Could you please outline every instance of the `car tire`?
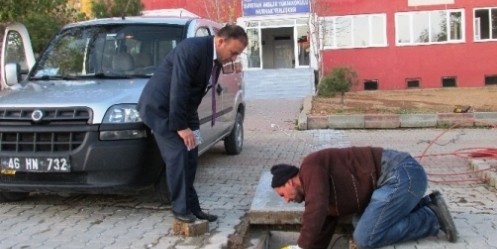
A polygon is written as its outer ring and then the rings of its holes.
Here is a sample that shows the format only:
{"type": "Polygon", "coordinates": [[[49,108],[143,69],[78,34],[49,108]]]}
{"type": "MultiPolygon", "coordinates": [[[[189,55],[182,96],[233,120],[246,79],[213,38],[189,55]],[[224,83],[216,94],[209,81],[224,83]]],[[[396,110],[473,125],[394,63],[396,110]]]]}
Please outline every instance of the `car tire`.
{"type": "Polygon", "coordinates": [[[160,175],[160,176],[155,185],[155,191],[157,194],[162,204],[168,205],[171,203],[170,199],[170,195],[167,183],[165,172],[165,170],[164,169],[160,175]]]}
{"type": "Polygon", "coordinates": [[[243,130],[243,115],[239,112],[237,112],[236,116],[235,123],[230,134],[224,139],[224,145],[226,153],[230,155],[236,155],[241,153],[243,146],[244,133],[243,130]]]}
{"type": "Polygon", "coordinates": [[[29,192],[0,192],[0,202],[14,202],[21,201],[27,198],[29,194],[29,192]]]}

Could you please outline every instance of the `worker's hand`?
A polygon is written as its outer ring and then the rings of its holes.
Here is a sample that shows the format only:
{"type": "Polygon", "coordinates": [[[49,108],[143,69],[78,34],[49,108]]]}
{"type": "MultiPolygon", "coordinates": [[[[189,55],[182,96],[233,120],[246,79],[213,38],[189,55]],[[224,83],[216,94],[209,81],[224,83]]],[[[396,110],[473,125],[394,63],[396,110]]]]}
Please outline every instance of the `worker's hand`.
{"type": "Polygon", "coordinates": [[[303,249],[297,245],[287,245],[287,246],[280,248],[283,249],[303,249]]]}
{"type": "Polygon", "coordinates": [[[191,129],[187,128],[187,129],[177,131],[178,135],[183,139],[184,143],[188,150],[191,150],[195,148],[196,146],[195,138],[193,133],[191,129]]]}

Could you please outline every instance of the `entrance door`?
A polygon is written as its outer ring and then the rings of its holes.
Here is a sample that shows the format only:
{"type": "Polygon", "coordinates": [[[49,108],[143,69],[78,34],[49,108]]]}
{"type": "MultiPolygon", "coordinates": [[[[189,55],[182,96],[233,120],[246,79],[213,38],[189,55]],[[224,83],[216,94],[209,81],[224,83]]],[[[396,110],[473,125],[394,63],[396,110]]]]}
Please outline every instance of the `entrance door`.
{"type": "Polygon", "coordinates": [[[294,66],[294,56],[293,41],[291,40],[276,40],[274,43],[274,62],[275,68],[293,68],[294,66]]]}
{"type": "Polygon", "coordinates": [[[295,68],[294,35],[294,27],[280,27],[278,28],[269,28],[261,29],[261,33],[263,61],[262,65],[264,69],[269,68],[295,68]]]}

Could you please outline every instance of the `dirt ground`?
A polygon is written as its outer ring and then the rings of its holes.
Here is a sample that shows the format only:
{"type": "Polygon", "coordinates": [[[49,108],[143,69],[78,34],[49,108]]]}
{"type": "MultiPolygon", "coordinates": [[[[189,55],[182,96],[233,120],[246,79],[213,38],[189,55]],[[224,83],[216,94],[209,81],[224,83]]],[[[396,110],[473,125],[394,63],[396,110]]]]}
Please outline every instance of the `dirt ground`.
{"type": "Polygon", "coordinates": [[[344,101],[344,105],[339,104],[341,99],[339,95],[331,98],[320,97],[314,96],[312,103],[311,116],[324,116],[332,114],[373,114],[384,113],[403,114],[426,113],[451,113],[458,107],[462,107],[463,110],[470,106],[469,112],[497,112],[497,86],[488,86],[487,87],[461,88],[423,89],[394,90],[388,91],[371,91],[349,92],[345,94],[344,101]]]}

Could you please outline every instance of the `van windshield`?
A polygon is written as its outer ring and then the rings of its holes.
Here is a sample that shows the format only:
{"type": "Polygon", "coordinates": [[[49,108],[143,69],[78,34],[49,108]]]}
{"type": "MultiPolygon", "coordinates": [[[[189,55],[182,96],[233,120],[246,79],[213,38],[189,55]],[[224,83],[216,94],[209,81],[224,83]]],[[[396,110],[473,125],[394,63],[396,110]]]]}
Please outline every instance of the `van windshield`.
{"type": "Polygon", "coordinates": [[[31,79],[49,79],[99,77],[105,76],[114,77],[143,76],[151,76],[166,54],[176,46],[184,37],[184,26],[178,25],[149,25],[139,24],[133,25],[128,24],[124,25],[106,25],[77,27],[66,29],[55,37],[41,56],[31,73],[31,79]]]}

